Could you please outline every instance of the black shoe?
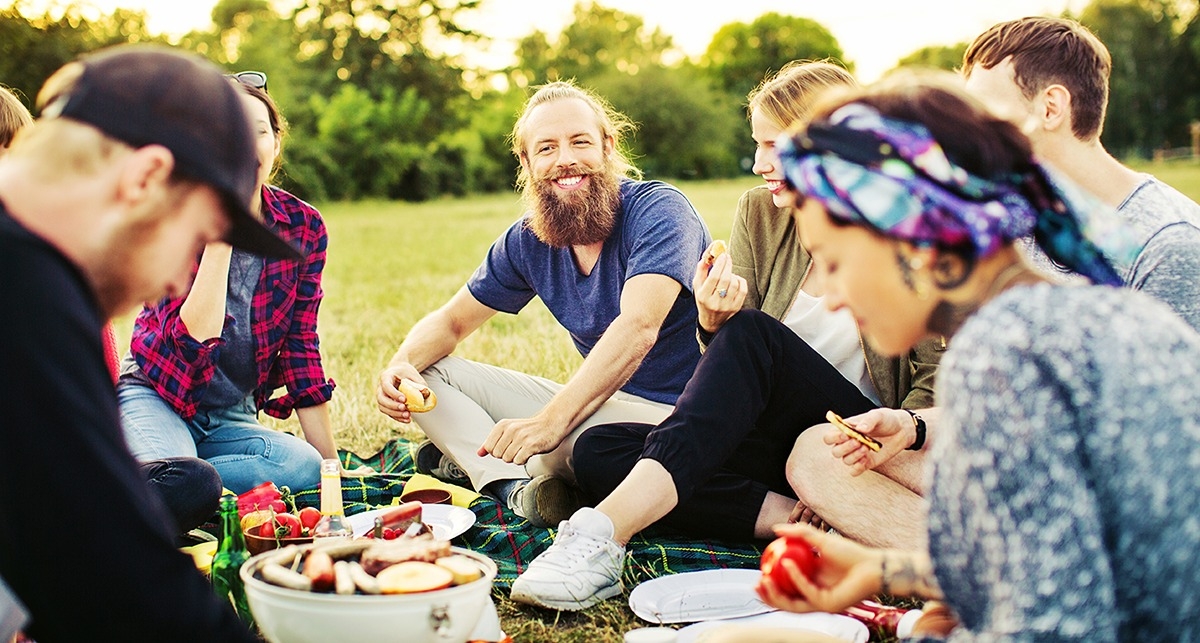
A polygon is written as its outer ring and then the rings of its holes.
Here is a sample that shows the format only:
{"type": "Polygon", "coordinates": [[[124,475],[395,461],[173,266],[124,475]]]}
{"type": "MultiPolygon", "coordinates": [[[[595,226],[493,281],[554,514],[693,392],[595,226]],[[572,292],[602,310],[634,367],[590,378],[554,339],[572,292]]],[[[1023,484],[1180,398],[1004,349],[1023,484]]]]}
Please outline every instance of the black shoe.
{"type": "Polygon", "coordinates": [[[454,462],[440,451],[434,443],[428,440],[424,440],[417,445],[414,458],[416,471],[419,473],[432,476],[442,481],[468,488],[472,488],[469,476],[454,462]]]}

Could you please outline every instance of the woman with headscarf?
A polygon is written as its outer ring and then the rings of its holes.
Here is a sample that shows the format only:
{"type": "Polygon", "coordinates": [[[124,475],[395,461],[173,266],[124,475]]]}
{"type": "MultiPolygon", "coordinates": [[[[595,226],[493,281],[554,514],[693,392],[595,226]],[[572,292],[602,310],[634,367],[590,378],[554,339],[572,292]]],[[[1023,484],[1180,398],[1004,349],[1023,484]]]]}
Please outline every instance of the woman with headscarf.
{"type": "MultiPolygon", "coordinates": [[[[998,640],[1195,640],[1200,606],[1193,587],[1200,574],[1200,475],[1200,336],[1150,296],[1122,289],[1111,264],[1132,250],[1128,235],[1108,210],[1084,204],[1080,195],[1033,160],[1028,141],[1014,126],[996,118],[950,83],[911,79],[880,84],[825,105],[806,129],[780,143],[780,157],[799,206],[797,217],[802,241],[827,267],[827,302],[852,311],[868,339],[882,352],[900,353],[931,333],[951,337],[934,389],[943,408],[938,431],[928,436],[928,551],[875,550],[801,524],[779,527],[779,533],[802,535],[821,552],[821,567],[811,580],[784,563],[804,598],[787,597],[768,578],[759,592],[771,605],[795,611],[837,611],[877,593],[943,600],[957,620],[951,641],[998,640]],[[1026,264],[1016,243],[1029,236],[1053,260],[1090,279],[1095,286],[1050,283],[1026,264]]],[[[834,451],[853,464],[865,454],[848,446],[834,451]]],[[[876,439],[912,442],[911,434],[875,434],[876,439]]]]}

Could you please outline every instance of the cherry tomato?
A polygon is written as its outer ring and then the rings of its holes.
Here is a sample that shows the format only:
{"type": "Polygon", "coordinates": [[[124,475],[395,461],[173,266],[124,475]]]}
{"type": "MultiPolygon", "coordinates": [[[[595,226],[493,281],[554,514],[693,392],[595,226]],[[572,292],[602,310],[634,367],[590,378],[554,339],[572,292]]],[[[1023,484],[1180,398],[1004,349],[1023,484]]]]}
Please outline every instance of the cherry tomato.
{"type": "Polygon", "coordinates": [[[320,511],[314,507],[305,507],[299,511],[298,516],[302,526],[306,530],[311,531],[320,519],[321,515],[320,511]]]}
{"type": "Polygon", "coordinates": [[[761,569],[763,574],[770,578],[779,589],[786,594],[799,597],[801,594],[792,581],[788,573],[780,563],[784,559],[790,559],[808,579],[814,579],[820,567],[820,553],[805,540],[796,536],[784,536],[776,539],[767,546],[761,557],[761,569]]]}

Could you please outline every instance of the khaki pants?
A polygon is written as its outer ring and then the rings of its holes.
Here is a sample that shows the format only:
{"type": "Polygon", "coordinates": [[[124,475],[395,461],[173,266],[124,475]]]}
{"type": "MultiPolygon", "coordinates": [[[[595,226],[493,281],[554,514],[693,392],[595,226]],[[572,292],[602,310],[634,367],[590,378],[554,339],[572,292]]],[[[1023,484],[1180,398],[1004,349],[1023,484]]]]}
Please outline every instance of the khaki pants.
{"type": "Polygon", "coordinates": [[[550,380],[507,369],[450,356],[427,368],[422,374],[428,385],[437,394],[438,404],[432,411],[414,416],[420,427],[434,444],[468,474],[476,491],[497,480],[530,478],[547,473],[574,482],[572,452],[575,441],[582,432],[595,425],[622,422],[657,424],[669,415],[673,407],[619,391],[569,434],[553,451],[534,457],[523,467],[489,456],[480,457],[476,453],[496,423],[502,419],[530,417],[540,411],[563,386],[550,380]]]}

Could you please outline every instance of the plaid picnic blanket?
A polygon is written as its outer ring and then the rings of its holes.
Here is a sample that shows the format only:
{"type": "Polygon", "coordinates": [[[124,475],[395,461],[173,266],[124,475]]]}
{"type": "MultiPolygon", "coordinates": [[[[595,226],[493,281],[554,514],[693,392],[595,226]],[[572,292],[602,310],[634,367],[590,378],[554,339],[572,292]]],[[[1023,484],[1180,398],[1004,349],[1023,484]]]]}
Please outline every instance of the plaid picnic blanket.
{"type": "MultiPolygon", "coordinates": [[[[649,579],[668,574],[719,568],[742,568],[757,569],[762,550],[757,544],[685,539],[665,530],[651,528],[636,536],[628,545],[623,581],[630,587],[649,579]]],[[[499,571],[495,581],[497,586],[509,587],[529,562],[553,542],[554,530],[534,527],[509,509],[486,497],[480,497],[469,506],[476,516],[476,525],[454,540],[455,544],[488,556],[496,563],[499,571]]],[[[391,503],[401,495],[405,483],[416,473],[414,459],[416,443],[402,439],[393,439],[373,456],[363,458],[346,451],[340,453],[345,468],[354,468],[365,464],[380,472],[394,474],[388,477],[346,478],[342,480],[343,501],[347,516],[391,503]]],[[[299,490],[294,495],[298,506],[319,506],[319,490],[299,490]]]]}

